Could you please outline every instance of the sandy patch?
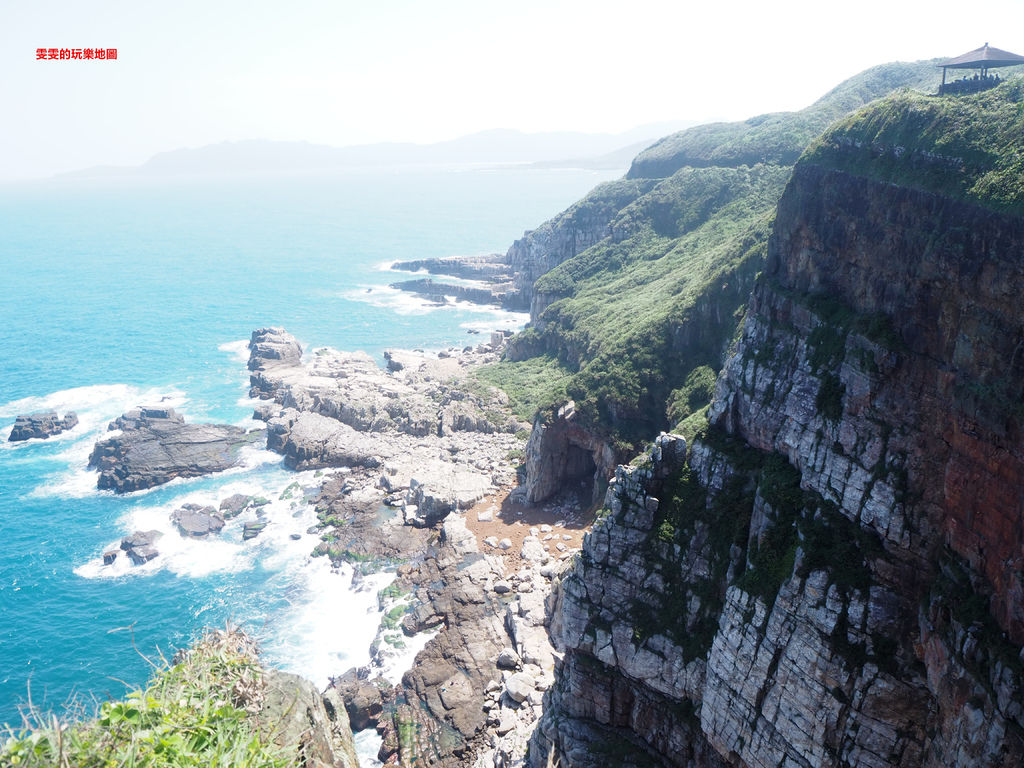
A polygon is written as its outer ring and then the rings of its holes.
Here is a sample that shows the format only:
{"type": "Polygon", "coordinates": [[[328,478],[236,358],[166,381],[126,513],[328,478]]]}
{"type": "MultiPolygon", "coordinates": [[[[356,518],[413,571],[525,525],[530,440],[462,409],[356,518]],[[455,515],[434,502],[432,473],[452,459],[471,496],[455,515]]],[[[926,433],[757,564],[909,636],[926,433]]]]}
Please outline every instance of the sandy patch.
{"type": "Polygon", "coordinates": [[[566,552],[575,552],[581,548],[583,536],[590,528],[595,519],[596,509],[583,509],[572,500],[528,505],[513,503],[509,497],[512,488],[507,488],[494,495],[483,499],[465,513],[466,527],[476,535],[480,551],[487,554],[500,556],[504,562],[506,575],[517,572],[523,563],[520,553],[523,541],[530,533],[530,528],[537,528],[539,537],[554,559],[558,559],[563,553],[555,546],[559,543],[565,544],[566,552]],[[507,538],[513,543],[507,551],[492,547],[483,540],[492,536],[499,540],[507,538]],[[492,515],[492,520],[483,522],[478,519],[479,515],[488,512],[492,515]],[[539,529],[546,524],[552,527],[551,532],[543,532],[539,529]]]}

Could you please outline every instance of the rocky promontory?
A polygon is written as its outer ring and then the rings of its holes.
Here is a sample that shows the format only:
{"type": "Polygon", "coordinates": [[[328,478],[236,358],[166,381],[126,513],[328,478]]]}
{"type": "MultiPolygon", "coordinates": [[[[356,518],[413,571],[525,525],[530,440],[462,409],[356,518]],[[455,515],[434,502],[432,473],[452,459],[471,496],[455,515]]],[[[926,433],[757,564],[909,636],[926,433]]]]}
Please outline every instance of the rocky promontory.
{"type": "Polygon", "coordinates": [[[31,439],[43,439],[60,434],[75,427],[78,423],[77,414],[73,411],[68,411],[62,420],[55,411],[18,415],[9,437],[9,442],[25,441],[31,439]]]}
{"type": "Polygon", "coordinates": [[[403,271],[416,272],[423,270],[431,274],[445,275],[467,279],[503,281],[511,279],[512,273],[503,254],[496,253],[487,255],[471,256],[459,256],[401,261],[393,263],[390,269],[403,271]]]}
{"type": "Polygon", "coordinates": [[[437,281],[430,278],[421,278],[412,280],[391,283],[389,287],[414,293],[440,303],[444,303],[450,298],[478,304],[489,304],[502,305],[504,301],[504,296],[511,287],[511,283],[490,283],[486,287],[462,285],[437,281]]]}
{"type": "Polygon", "coordinates": [[[255,331],[250,346],[251,394],[273,402],[257,403],[254,416],[267,422],[267,447],[282,454],[287,466],[297,469],[341,467],[374,470],[366,478],[364,492],[389,497],[411,524],[431,525],[454,509],[464,509],[499,488],[513,485],[517,474],[513,457],[524,448],[527,425],[510,414],[507,398],[499,390],[479,384],[471,376],[474,365],[497,359],[505,337],[495,333],[490,344],[468,351],[448,350],[443,356],[417,352],[389,351],[387,371],[365,353],[318,348],[305,363],[301,362],[298,342],[283,329],[266,328],[255,331]]]}
{"type": "Polygon", "coordinates": [[[119,434],[97,442],[90,456],[88,467],[100,470],[96,487],[122,493],[145,489],[166,483],[177,477],[195,477],[228,469],[239,464],[239,449],[263,438],[263,431],[247,432],[239,427],[216,424],[187,424],[182,416],[169,408],[143,407],[124,414],[109,425],[110,431],[121,430],[119,434]]]}

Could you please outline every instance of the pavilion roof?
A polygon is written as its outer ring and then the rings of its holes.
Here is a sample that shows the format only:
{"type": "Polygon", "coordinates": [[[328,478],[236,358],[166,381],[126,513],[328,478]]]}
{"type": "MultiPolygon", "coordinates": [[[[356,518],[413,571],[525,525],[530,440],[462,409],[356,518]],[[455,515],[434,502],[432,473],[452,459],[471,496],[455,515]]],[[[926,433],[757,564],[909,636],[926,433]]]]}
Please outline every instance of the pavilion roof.
{"type": "Polygon", "coordinates": [[[983,46],[954,58],[940,65],[945,68],[955,68],[971,69],[1004,67],[1024,64],[1024,57],[1007,51],[992,47],[986,42],[983,46]]]}

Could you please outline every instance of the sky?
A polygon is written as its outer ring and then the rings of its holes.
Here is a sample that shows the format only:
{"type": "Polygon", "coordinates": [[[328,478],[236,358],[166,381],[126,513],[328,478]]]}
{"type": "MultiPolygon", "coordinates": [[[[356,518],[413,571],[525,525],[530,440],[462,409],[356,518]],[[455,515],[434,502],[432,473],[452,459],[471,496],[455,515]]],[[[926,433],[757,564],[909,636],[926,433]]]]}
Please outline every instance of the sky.
{"type": "Polygon", "coordinates": [[[135,165],[162,151],[241,139],[295,140],[338,146],[383,141],[435,142],[495,127],[527,131],[572,130],[614,134],[645,123],[673,120],[741,119],[764,112],[802,108],[844,79],[876,64],[956,55],[985,44],[1024,53],[1024,1],[994,0],[975,6],[961,2],[896,0],[832,3],[802,0],[703,2],[639,0],[520,0],[499,3],[488,0],[273,0],[0,0],[0,180],[34,178],[95,165],[135,165]],[[36,60],[37,48],[117,48],[117,60],[36,60]]]}

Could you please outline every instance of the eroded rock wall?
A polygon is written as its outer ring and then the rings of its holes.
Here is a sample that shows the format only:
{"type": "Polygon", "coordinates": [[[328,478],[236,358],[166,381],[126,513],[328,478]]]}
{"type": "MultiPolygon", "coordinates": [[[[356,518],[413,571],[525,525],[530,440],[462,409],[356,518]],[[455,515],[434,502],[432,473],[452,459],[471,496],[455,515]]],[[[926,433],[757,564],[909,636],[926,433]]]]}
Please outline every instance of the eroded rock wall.
{"type": "Polygon", "coordinates": [[[1024,288],[1024,222],[936,195],[801,163],[780,204],[767,267],[751,297],[742,334],[719,379],[707,430],[684,450],[681,438],[662,436],[645,462],[619,470],[606,498],[606,516],[589,535],[579,560],[563,582],[553,629],[565,655],[532,746],[533,765],[542,765],[552,744],[566,766],[606,765],[610,754],[630,755],[626,763],[683,766],[1007,766],[1024,764],[1022,569],[1024,565],[1020,388],[1024,323],[1016,298],[1024,288]],[[581,749],[580,731],[598,748],[581,749]]]}

